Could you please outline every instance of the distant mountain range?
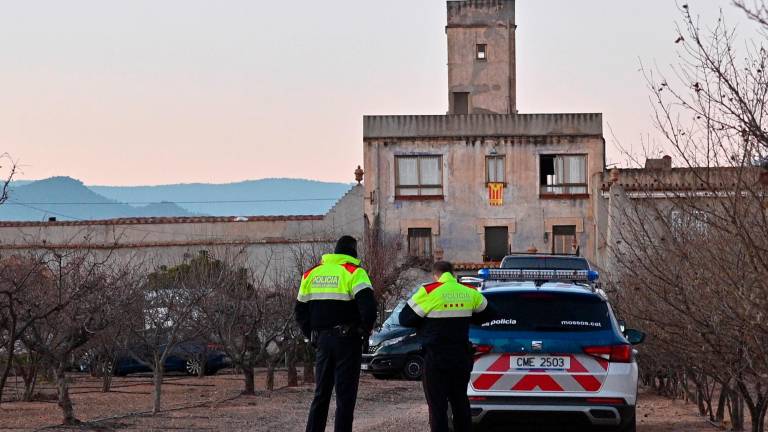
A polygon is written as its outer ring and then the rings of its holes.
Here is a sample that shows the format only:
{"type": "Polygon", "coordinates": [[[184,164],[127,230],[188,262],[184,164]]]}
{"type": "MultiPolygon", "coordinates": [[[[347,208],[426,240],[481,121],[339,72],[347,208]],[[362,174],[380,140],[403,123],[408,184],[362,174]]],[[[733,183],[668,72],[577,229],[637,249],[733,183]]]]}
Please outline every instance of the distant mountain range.
{"type": "Polygon", "coordinates": [[[185,184],[150,186],[86,186],[81,181],[67,177],[55,177],[37,181],[20,181],[12,183],[8,202],[0,206],[0,220],[42,221],[54,216],[59,220],[87,220],[132,217],[173,216],[246,216],[271,215],[324,214],[351,188],[351,184],[329,183],[298,179],[266,179],[227,184],[185,184]]]}

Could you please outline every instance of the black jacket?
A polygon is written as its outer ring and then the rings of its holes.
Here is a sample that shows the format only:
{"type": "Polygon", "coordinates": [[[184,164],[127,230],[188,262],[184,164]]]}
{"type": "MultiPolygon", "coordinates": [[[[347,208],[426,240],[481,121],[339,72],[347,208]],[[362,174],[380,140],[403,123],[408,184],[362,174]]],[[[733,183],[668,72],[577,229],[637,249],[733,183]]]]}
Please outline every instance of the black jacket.
{"type": "Polygon", "coordinates": [[[376,320],[378,307],[368,275],[359,265],[359,260],[346,255],[330,254],[323,256],[322,264],[311,269],[303,275],[302,284],[295,307],[295,317],[305,337],[309,337],[312,330],[328,329],[341,325],[347,325],[359,328],[362,333],[371,333],[376,320]],[[330,287],[336,291],[329,296],[325,291],[330,287]],[[329,298],[334,296],[340,299],[329,298]]]}

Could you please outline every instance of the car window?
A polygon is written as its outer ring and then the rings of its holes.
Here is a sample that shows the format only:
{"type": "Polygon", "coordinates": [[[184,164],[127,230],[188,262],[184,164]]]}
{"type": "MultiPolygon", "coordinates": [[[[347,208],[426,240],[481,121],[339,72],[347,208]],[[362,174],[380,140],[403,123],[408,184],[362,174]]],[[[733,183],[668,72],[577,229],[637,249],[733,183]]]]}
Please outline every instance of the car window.
{"type": "Polygon", "coordinates": [[[597,331],[611,329],[611,320],[607,303],[597,296],[571,293],[530,291],[522,292],[484,293],[489,302],[494,308],[496,315],[492,320],[484,323],[480,327],[484,330],[515,331],[597,331]]]}
{"type": "Polygon", "coordinates": [[[387,319],[383,322],[383,327],[399,327],[400,325],[399,319],[399,315],[406,303],[402,300],[394,309],[387,319]]]}
{"type": "Polygon", "coordinates": [[[508,269],[541,270],[551,270],[555,269],[568,270],[588,270],[589,266],[588,261],[583,258],[555,257],[535,257],[506,257],[502,262],[501,268],[508,269]]]}

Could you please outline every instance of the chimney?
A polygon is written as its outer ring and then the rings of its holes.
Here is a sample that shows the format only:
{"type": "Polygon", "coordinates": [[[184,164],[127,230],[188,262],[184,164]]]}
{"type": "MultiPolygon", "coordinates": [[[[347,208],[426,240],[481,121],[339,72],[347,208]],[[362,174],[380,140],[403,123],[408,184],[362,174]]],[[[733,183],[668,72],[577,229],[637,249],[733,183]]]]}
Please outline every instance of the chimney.
{"type": "Polygon", "coordinates": [[[645,169],[652,170],[661,170],[668,171],[672,169],[672,160],[671,156],[666,155],[660,159],[656,159],[650,158],[646,159],[645,169]]]}

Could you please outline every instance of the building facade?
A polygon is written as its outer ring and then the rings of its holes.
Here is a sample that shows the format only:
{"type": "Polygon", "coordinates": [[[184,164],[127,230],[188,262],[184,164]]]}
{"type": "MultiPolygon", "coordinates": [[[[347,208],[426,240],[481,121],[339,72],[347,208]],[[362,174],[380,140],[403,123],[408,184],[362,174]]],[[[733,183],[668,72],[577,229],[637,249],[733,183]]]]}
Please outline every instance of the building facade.
{"type": "Polygon", "coordinates": [[[516,102],[515,31],[515,0],[464,0],[447,2],[448,17],[446,31],[448,41],[449,109],[447,115],[423,116],[364,116],[365,212],[369,222],[376,223],[387,233],[401,238],[406,254],[454,261],[466,268],[479,267],[501,259],[506,253],[531,251],[580,254],[595,258],[598,237],[593,204],[593,182],[599,182],[605,169],[605,148],[601,113],[563,114],[518,114],[516,102]]]}

